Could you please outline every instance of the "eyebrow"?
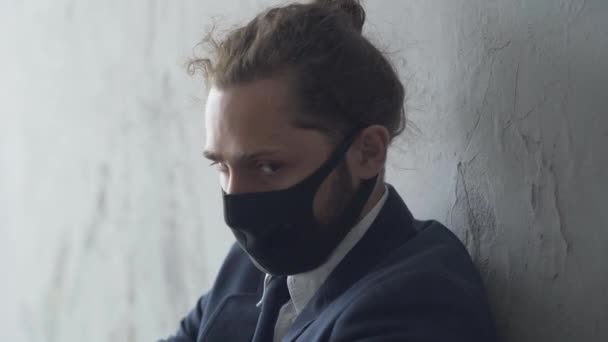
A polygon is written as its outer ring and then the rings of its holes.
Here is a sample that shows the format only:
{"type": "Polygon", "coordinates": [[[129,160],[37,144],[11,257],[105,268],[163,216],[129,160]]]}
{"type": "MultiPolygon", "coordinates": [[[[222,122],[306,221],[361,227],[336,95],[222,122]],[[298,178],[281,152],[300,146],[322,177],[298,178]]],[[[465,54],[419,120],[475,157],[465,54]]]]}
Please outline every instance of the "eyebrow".
{"type": "MultiPolygon", "coordinates": [[[[271,156],[283,152],[283,150],[276,148],[272,149],[268,148],[270,149],[265,149],[254,152],[239,153],[234,159],[238,162],[251,160],[258,159],[258,158],[271,156]]],[[[221,154],[208,150],[204,150],[203,153],[204,157],[212,161],[216,162],[223,161],[225,158],[221,154]]]]}

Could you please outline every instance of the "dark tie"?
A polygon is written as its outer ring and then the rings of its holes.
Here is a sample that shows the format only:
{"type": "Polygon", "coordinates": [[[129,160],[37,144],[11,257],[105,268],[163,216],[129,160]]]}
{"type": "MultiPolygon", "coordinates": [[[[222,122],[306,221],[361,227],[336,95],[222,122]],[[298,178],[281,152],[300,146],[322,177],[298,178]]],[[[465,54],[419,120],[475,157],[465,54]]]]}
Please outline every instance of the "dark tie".
{"type": "Polygon", "coordinates": [[[251,342],[273,342],[274,330],[280,309],[289,299],[289,294],[287,286],[286,277],[275,277],[270,280],[264,296],[261,311],[257,324],[254,336],[251,342]]]}

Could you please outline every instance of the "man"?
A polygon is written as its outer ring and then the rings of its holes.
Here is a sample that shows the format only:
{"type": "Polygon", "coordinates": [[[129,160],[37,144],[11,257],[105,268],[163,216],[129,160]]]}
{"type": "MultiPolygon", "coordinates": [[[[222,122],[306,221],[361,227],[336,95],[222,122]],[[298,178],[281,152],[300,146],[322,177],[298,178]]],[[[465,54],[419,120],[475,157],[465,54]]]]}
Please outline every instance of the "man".
{"type": "Polygon", "coordinates": [[[210,86],[206,108],[206,156],[218,167],[223,195],[225,221],[237,238],[211,288],[182,321],[176,335],[167,341],[268,341],[495,341],[495,331],[480,277],[461,242],[439,222],[415,220],[394,188],[383,181],[388,145],[402,132],[405,122],[403,107],[404,87],[387,59],[361,34],[365,13],[357,0],[340,0],[296,4],[270,9],[214,44],[215,60],[204,58],[193,61],[191,66],[202,68],[210,86]]]}

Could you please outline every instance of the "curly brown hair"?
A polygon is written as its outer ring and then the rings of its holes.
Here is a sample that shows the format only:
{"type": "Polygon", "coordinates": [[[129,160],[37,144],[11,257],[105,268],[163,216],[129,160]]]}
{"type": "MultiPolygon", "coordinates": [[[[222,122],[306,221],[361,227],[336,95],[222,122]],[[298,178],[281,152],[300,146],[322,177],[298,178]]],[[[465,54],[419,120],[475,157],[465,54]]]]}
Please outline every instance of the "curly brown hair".
{"type": "Polygon", "coordinates": [[[204,46],[211,48],[211,54],[195,58],[188,63],[188,70],[193,74],[200,70],[204,75],[208,85],[222,88],[277,76],[287,76],[299,109],[293,122],[300,127],[319,129],[337,141],[355,127],[377,124],[385,126],[390,134],[391,140],[404,130],[406,121],[404,107],[405,89],[389,60],[361,33],[366,17],[364,8],[358,0],[316,0],[309,3],[297,3],[271,8],[261,13],[248,23],[231,31],[219,41],[213,37],[213,30],[203,41],[204,46]]]}

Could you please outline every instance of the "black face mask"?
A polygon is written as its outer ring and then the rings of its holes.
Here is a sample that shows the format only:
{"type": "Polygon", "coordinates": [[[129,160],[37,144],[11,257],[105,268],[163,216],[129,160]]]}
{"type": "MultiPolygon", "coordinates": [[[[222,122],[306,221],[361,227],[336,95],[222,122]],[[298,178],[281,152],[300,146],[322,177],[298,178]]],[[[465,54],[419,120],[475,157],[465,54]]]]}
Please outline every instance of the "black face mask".
{"type": "Polygon", "coordinates": [[[365,204],[372,192],[378,176],[362,181],[342,213],[328,224],[320,224],[313,215],[313,200],[322,183],[335,168],[340,164],[351,145],[359,134],[358,131],[337,147],[329,159],[316,171],[302,181],[287,189],[275,191],[235,194],[223,193],[225,221],[242,247],[250,256],[256,264],[270,274],[280,276],[302,273],[316,268],[325,262],[331,253],[357,221],[365,204]]]}

